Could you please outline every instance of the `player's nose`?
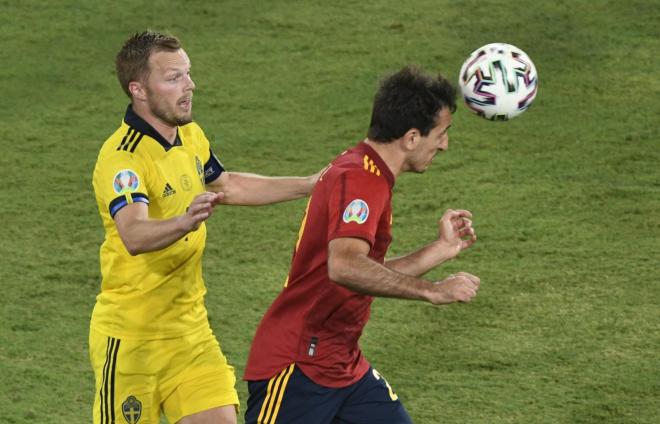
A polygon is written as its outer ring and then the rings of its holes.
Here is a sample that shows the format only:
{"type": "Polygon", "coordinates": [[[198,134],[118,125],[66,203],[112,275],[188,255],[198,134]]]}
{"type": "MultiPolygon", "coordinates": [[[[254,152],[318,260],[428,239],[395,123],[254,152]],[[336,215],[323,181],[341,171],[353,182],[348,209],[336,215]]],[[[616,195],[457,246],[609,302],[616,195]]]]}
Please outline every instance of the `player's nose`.
{"type": "Polygon", "coordinates": [[[443,152],[447,150],[448,148],[448,137],[447,137],[442,140],[442,141],[438,146],[438,150],[443,152]]]}
{"type": "Polygon", "coordinates": [[[190,75],[187,76],[187,81],[188,83],[186,89],[191,91],[195,89],[196,85],[190,75]]]}

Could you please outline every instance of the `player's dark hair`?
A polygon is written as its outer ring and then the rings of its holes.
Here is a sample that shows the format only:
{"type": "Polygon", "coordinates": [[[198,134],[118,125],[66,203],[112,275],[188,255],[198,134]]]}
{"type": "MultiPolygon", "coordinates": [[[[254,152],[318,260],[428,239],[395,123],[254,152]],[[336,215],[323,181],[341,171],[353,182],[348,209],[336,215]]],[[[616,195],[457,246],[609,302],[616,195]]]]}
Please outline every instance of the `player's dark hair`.
{"type": "Polygon", "coordinates": [[[441,109],[448,107],[452,113],[456,111],[456,90],[450,82],[440,74],[434,77],[422,72],[417,66],[407,66],[382,80],[374,99],[371,121],[368,133],[368,139],[378,142],[386,143],[402,137],[409,130],[413,128],[419,130],[422,136],[426,136],[437,124],[437,116],[441,109]]]}
{"type": "Polygon", "coordinates": [[[135,34],[125,42],[116,57],[116,70],[119,81],[122,88],[130,98],[129,83],[133,81],[140,81],[149,75],[149,66],[148,61],[151,54],[161,51],[174,52],[181,48],[181,43],[176,37],[149,30],[135,34]]]}

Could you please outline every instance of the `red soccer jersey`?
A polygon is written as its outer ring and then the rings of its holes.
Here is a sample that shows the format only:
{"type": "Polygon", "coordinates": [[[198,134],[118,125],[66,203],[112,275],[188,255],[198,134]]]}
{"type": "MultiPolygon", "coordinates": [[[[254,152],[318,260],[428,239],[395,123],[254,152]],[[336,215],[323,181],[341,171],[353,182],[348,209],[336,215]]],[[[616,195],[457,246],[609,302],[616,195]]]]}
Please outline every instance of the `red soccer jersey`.
{"type": "Polygon", "coordinates": [[[247,381],[268,379],[292,363],[296,363],[305,374],[316,383],[328,387],[345,387],[359,380],[368,370],[369,364],[360,351],[358,341],[369,318],[372,297],[358,294],[328,279],[328,241],[342,237],[354,237],[366,240],[371,246],[369,257],[382,264],[391,239],[391,201],[394,176],[378,154],[367,143],[361,143],[335,159],[316,185],[310,198],[292,261],[290,272],[284,288],[264,316],[254,338],[244,377],[247,381]]]}

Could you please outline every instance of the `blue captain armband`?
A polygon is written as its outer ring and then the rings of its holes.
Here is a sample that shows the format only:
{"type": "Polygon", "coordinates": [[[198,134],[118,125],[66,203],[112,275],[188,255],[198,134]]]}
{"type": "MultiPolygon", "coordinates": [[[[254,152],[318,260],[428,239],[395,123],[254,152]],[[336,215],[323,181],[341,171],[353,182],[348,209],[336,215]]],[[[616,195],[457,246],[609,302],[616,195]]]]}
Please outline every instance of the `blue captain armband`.
{"type": "Polygon", "coordinates": [[[133,193],[126,193],[116,198],[110,202],[109,207],[109,212],[111,217],[114,218],[115,214],[121,209],[125,206],[132,203],[139,202],[149,204],[149,200],[147,195],[139,192],[135,192],[133,193]]]}
{"type": "Polygon", "coordinates": [[[213,181],[217,179],[225,170],[225,169],[214,153],[210,149],[210,155],[209,159],[204,166],[204,179],[206,185],[213,181]]]}

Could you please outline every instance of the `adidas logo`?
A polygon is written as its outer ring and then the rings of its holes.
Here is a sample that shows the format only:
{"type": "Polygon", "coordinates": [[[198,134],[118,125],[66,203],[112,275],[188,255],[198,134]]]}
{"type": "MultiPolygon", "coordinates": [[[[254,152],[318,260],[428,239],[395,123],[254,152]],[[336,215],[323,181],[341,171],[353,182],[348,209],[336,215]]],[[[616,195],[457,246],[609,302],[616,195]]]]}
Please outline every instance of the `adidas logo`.
{"type": "Polygon", "coordinates": [[[173,189],[169,183],[166,183],[162,196],[163,198],[176,194],[176,190],[173,189]]]}

